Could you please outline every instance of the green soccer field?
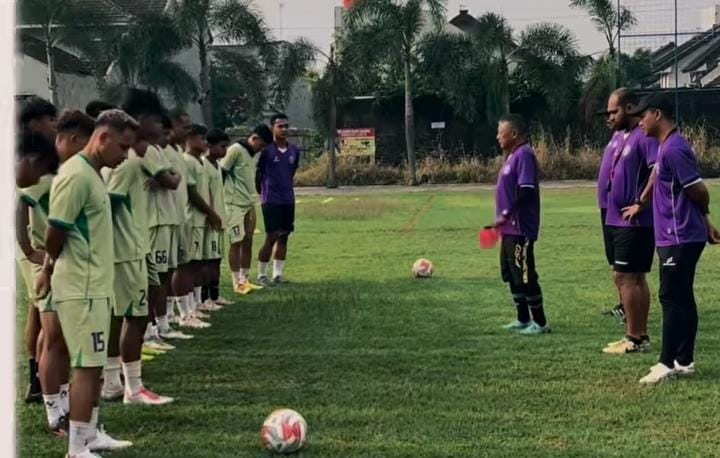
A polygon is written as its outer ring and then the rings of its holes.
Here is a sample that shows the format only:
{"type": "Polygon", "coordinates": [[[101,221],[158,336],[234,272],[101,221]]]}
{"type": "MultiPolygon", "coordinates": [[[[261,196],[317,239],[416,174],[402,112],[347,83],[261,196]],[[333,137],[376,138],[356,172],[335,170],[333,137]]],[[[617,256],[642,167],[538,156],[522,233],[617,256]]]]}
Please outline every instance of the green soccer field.
{"type": "MultiPolygon", "coordinates": [[[[108,454],[113,457],[265,457],[258,434],[265,416],[277,407],[291,407],[304,415],[309,425],[309,442],[301,457],[647,456],[717,456],[720,445],[720,310],[720,248],[708,248],[701,261],[695,288],[701,313],[696,377],[651,388],[639,386],[638,380],[655,361],[659,350],[661,316],[657,299],[657,269],[649,276],[652,292],[651,325],[652,353],[616,357],[600,353],[605,344],[622,337],[624,329],[616,319],[599,315],[616,301],[604,256],[593,189],[543,190],[543,225],[536,255],[552,334],[527,338],[502,332],[500,326],[515,317],[507,287],[499,281],[497,252],[478,250],[477,229],[493,220],[492,192],[419,193],[299,198],[296,235],[292,237],[286,274],[293,284],[251,294],[212,316],[212,328],[195,331],[196,339],[177,343],[178,349],[144,365],[144,381],[152,390],[178,398],[168,407],[143,407],[103,404],[100,417],[110,434],[136,443],[129,451],[108,454]],[[431,258],[437,271],[433,280],[413,280],[409,268],[418,257],[431,258]]],[[[44,433],[45,415],[42,407],[18,404],[19,450],[24,457],[63,456],[67,444],[44,433]]],[[[711,187],[716,224],[720,222],[720,186],[711,187]]],[[[231,297],[228,273],[224,273],[224,296],[231,297]]],[[[18,392],[25,389],[25,366],[18,392]]]]}

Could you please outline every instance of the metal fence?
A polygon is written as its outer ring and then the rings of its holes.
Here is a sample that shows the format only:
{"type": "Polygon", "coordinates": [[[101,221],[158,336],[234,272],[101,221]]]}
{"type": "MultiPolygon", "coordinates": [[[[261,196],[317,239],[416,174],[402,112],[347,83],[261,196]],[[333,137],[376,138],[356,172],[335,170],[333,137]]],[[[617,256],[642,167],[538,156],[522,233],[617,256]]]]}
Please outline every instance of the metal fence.
{"type": "MultiPolygon", "coordinates": [[[[715,120],[715,112],[720,111],[720,0],[617,0],[617,9],[626,8],[631,11],[638,23],[624,31],[618,31],[618,55],[625,54],[632,55],[639,49],[650,50],[653,76],[643,83],[643,88],[649,91],[670,91],[674,93],[676,102],[676,115],[680,119],[710,116],[713,124],[720,126],[720,119],[715,120]]],[[[623,60],[619,58],[618,73],[618,84],[630,69],[623,67],[623,60]]]]}

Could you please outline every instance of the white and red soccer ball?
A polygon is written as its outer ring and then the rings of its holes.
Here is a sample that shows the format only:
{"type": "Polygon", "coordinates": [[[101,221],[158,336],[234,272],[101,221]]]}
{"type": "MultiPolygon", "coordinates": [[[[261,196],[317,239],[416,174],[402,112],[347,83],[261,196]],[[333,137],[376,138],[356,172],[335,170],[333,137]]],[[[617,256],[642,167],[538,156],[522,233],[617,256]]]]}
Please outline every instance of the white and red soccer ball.
{"type": "Polygon", "coordinates": [[[421,258],[416,261],[413,265],[412,269],[412,273],[413,277],[418,278],[430,278],[433,274],[434,268],[432,263],[427,259],[421,258]]]}
{"type": "Polygon", "coordinates": [[[274,452],[286,454],[293,453],[299,450],[306,444],[307,424],[304,418],[297,412],[291,409],[280,409],[271,413],[264,422],[261,435],[265,448],[274,452]]]}

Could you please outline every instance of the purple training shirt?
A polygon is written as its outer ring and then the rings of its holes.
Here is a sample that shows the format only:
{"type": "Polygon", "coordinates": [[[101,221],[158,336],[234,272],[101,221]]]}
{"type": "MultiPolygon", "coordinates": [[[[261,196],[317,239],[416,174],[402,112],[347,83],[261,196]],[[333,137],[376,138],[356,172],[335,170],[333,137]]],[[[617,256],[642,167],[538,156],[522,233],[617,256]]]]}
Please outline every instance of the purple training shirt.
{"type": "Polygon", "coordinates": [[[695,153],[686,140],[679,132],[674,131],[660,147],[656,166],[657,174],[653,196],[653,206],[656,246],[664,247],[690,243],[706,243],[708,239],[706,223],[700,208],[692,202],[683,190],[687,187],[702,181],[699,170],[695,153]]]}
{"type": "Polygon", "coordinates": [[[622,209],[632,205],[639,199],[648,182],[652,168],[655,164],[659,146],[657,140],[646,135],[640,126],[636,126],[630,133],[622,132],[618,140],[618,144],[613,153],[610,172],[610,183],[608,195],[606,225],[617,227],[653,227],[653,216],[651,211],[647,210],[643,211],[630,223],[622,218],[622,209]]]}
{"type": "Polygon", "coordinates": [[[261,183],[261,204],[290,205],[295,204],[294,183],[294,176],[299,164],[300,156],[300,152],[296,146],[289,144],[286,151],[282,152],[274,142],[264,150],[258,160],[257,171],[260,177],[261,183]]]}
{"type": "Polygon", "coordinates": [[[498,220],[504,217],[506,221],[498,227],[502,235],[519,235],[524,236],[531,240],[537,240],[540,226],[540,207],[538,169],[537,160],[534,152],[529,144],[525,143],[517,148],[507,158],[504,165],[499,174],[496,190],[496,216],[498,220]],[[532,200],[528,202],[517,203],[518,194],[521,187],[534,188],[536,191],[532,200]]]}
{"type": "Polygon", "coordinates": [[[612,166],[612,160],[614,152],[618,145],[618,141],[622,139],[622,135],[616,131],[613,135],[610,141],[606,147],[603,154],[598,175],[597,189],[598,199],[598,205],[601,210],[607,209],[607,202],[610,174],[612,166]]]}

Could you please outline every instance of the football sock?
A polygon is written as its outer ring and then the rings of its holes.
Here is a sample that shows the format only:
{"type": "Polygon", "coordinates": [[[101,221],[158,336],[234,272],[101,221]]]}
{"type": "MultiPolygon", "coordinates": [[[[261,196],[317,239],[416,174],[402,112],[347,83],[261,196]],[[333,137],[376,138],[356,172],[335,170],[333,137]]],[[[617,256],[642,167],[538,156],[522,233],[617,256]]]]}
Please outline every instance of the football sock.
{"type": "Polygon", "coordinates": [[[285,262],[284,260],[274,260],[273,265],[273,276],[276,277],[280,277],[284,274],[283,273],[285,262]]]}

